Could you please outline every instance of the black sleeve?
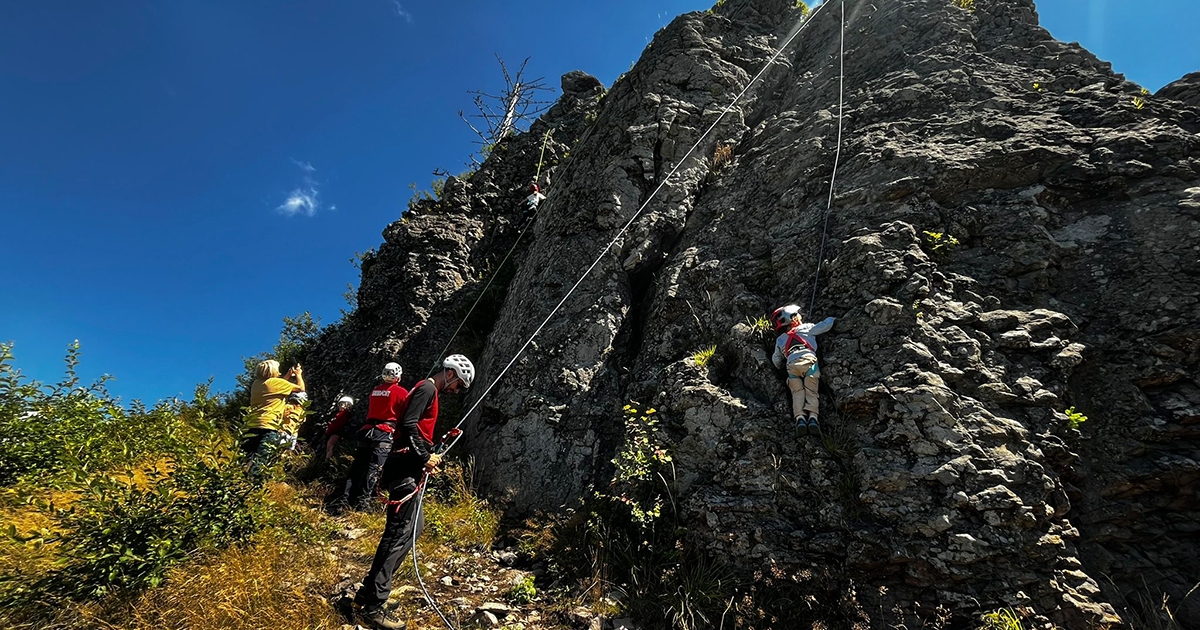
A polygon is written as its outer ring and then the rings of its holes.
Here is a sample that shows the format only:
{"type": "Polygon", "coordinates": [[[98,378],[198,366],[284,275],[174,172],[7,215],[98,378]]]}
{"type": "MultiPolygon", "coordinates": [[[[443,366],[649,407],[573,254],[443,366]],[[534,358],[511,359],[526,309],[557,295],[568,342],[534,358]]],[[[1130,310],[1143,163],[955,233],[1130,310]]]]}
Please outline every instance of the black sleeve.
{"type": "Polygon", "coordinates": [[[427,462],[430,456],[428,444],[420,434],[418,424],[422,415],[431,403],[436,393],[436,389],[431,380],[425,380],[410,392],[407,401],[407,405],[399,426],[401,438],[395,442],[397,448],[409,447],[423,462],[427,462]]]}

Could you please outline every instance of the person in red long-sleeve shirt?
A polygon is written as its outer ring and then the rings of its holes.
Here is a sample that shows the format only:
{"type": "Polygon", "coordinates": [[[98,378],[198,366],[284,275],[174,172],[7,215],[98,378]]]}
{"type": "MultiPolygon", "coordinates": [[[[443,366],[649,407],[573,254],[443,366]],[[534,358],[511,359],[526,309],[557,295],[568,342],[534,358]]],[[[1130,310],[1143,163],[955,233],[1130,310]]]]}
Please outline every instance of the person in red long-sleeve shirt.
{"type": "Polygon", "coordinates": [[[325,447],[324,451],[326,459],[330,459],[347,426],[350,419],[350,411],[354,404],[354,399],[350,396],[342,396],[338,401],[338,410],[333,419],[326,428],[324,432],[324,437],[325,447]]]}
{"type": "Polygon", "coordinates": [[[442,457],[433,447],[434,429],[438,415],[438,396],[442,393],[455,393],[470,386],[475,374],[475,367],[464,355],[454,353],[443,360],[442,371],[414,386],[407,407],[400,421],[392,453],[388,459],[380,484],[389,491],[391,501],[400,504],[388,509],[385,527],[370,569],[355,597],[358,617],[368,625],[378,628],[397,629],[404,628],[405,624],[391,615],[384,607],[390,595],[395,571],[412,545],[415,527],[419,531],[423,525],[423,518],[418,512],[415,497],[425,476],[436,472],[442,457]]]}
{"type": "Polygon", "coordinates": [[[407,407],[408,391],[398,384],[402,371],[401,365],[393,362],[385,365],[381,377],[382,382],[371,391],[368,403],[367,420],[357,435],[358,442],[349,475],[339,496],[331,502],[331,511],[336,515],[348,507],[358,510],[364,510],[368,508],[385,463],[391,450],[397,423],[407,407]]]}

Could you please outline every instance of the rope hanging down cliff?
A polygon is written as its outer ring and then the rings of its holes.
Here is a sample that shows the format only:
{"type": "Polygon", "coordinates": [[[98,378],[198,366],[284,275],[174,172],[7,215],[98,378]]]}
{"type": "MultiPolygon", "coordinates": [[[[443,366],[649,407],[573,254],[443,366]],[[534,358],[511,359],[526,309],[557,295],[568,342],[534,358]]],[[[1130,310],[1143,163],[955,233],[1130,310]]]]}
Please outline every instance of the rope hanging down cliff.
{"type": "MultiPolygon", "coordinates": [[[[444,454],[456,445],[463,433],[461,427],[557,313],[574,292],[598,265],[618,241],[641,215],[649,204],[721,121],[770,68],[795,39],[833,0],[822,4],[806,19],[802,18],[798,25],[762,68],[720,113],[714,122],[710,125],[603,249],[592,263],[572,286],[467,411],[461,417],[458,423],[444,437],[437,451],[444,454]]],[[[839,59],[839,98],[837,147],[824,222],[821,251],[823,255],[828,226],[828,219],[832,206],[834,185],[841,149],[843,106],[844,66],[845,0],[841,0],[839,59]]],[[[455,630],[454,626],[442,612],[426,588],[420,574],[416,543],[419,529],[414,526],[412,540],[412,559],[418,583],[424,596],[449,630],[455,630]]],[[[417,505],[414,518],[419,519],[426,487],[423,479],[416,494],[417,505]]],[[[813,290],[814,303],[821,261],[818,257],[818,269],[813,290]]]]}
{"type": "MultiPolygon", "coordinates": [[[[424,378],[429,378],[441,366],[441,362],[446,353],[489,289],[501,270],[505,265],[521,241],[524,235],[533,222],[533,217],[529,217],[525,222],[516,239],[499,264],[493,271],[487,282],[443,348],[435,357],[430,370],[424,378]]],[[[538,181],[543,166],[546,146],[554,129],[553,127],[544,134],[534,181],[538,181]]]]}
{"type": "Polygon", "coordinates": [[[830,214],[832,209],[837,171],[839,166],[842,143],[844,96],[844,43],[845,27],[845,6],[843,1],[841,5],[841,24],[839,44],[839,90],[837,140],[826,211],[825,209],[821,242],[817,259],[817,264],[808,314],[810,318],[814,312],[815,304],[828,231],[830,214]]]}

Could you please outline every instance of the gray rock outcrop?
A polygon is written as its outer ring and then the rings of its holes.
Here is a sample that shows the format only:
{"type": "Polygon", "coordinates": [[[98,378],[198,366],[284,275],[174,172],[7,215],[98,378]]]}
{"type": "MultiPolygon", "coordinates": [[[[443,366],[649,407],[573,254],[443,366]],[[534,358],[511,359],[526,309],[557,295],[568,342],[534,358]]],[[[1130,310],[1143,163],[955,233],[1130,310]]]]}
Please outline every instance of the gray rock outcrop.
{"type": "Polygon", "coordinates": [[[324,337],[309,365],[313,378],[367,383],[381,361],[399,357],[415,381],[478,294],[481,281],[519,234],[519,190],[533,172],[544,131],[552,127],[552,191],[464,344],[488,385],[637,210],[646,205],[469,421],[466,448],[476,457],[489,492],[518,512],[571,504],[612,475],[610,461],[624,439],[621,407],[633,399],[657,407],[674,456],[681,504],[696,544],[744,571],[770,575],[827,604],[809,614],[884,626],[874,611],[899,609],[912,620],[930,612],[915,602],[947,605],[959,621],[1001,606],[1025,607],[1043,622],[1070,628],[1113,627],[1143,597],[1171,596],[1182,624],[1200,624],[1200,599],[1183,599],[1200,577],[1200,380],[1200,113],[1193,74],[1149,97],[1078,45],[1059,43],[1040,27],[1031,0],[977,0],[971,12],[944,0],[846,1],[845,118],[834,203],[825,215],[838,126],[838,1],[814,16],[780,61],[719,121],[718,116],[794,28],[802,13],[785,0],[729,0],[712,12],[682,15],[658,34],[641,59],[607,94],[585,74],[566,75],[562,101],[531,132],[511,139],[468,181],[448,181],[443,199],[422,203],[384,231],[385,245],[364,264],[358,311],[324,337]],[[838,317],[835,329],[822,338],[824,441],[791,436],[786,388],[768,360],[771,338],[746,322],[789,301],[816,308],[805,318],[838,317]],[[718,354],[703,368],[689,357],[711,343],[718,354]],[[1070,406],[1090,418],[1075,430],[1064,413],[1070,406]],[[727,163],[711,159],[722,145],[732,148],[727,163]]]}

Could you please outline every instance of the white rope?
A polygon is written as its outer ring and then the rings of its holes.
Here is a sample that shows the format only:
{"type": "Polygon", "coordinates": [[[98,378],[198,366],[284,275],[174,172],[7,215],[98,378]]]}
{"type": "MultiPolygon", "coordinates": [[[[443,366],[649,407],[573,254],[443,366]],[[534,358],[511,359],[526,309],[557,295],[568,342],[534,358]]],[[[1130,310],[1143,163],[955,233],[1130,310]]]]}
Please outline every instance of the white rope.
{"type": "Polygon", "coordinates": [[[839,87],[837,143],[830,184],[827,206],[824,216],[824,224],[819,252],[817,259],[817,265],[808,313],[808,317],[815,320],[814,310],[827,236],[834,194],[837,170],[839,166],[842,142],[844,95],[844,45],[845,23],[845,6],[843,1],[841,5],[841,33],[839,45],[839,87]]]}
{"type": "MultiPolygon", "coordinates": [[[[494,387],[503,377],[561,308],[574,292],[598,265],[634,222],[638,219],[649,204],[708,136],[749,90],[766,72],[795,39],[831,1],[821,5],[805,20],[791,34],[763,67],[725,108],[721,112],[716,119],[688,150],[680,160],[605,247],[593,262],[556,305],[498,375],[492,381],[471,407],[465,412],[456,426],[460,427],[480,405],[494,387]]],[[[461,437],[461,432],[446,450],[453,447],[461,437]]]]}
{"type": "MultiPolygon", "coordinates": [[[[574,292],[598,265],[631,226],[641,215],[649,204],[721,121],[774,63],[793,41],[832,0],[821,5],[789,35],[783,44],[734,99],[721,112],[716,119],[696,141],[617,233],[601,251],[594,262],[590,265],[556,305],[474,403],[461,417],[455,428],[460,428],[557,313],[574,292]]],[[[443,614],[427,590],[421,577],[416,546],[417,531],[424,494],[424,486],[417,496],[412,537],[412,560],[418,583],[425,597],[449,630],[456,629],[443,614]]],[[[826,229],[833,196],[833,184],[840,156],[842,129],[842,86],[844,79],[844,38],[845,10],[844,1],[841,7],[841,42],[839,50],[842,62],[839,68],[839,106],[838,145],[826,216],[826,229]]],[[[460,432],[441,452],[446,453],[458,443],[464,433],[460,432]]],[[[822,252],[825,245],[823,235],[822,252]]]]}

